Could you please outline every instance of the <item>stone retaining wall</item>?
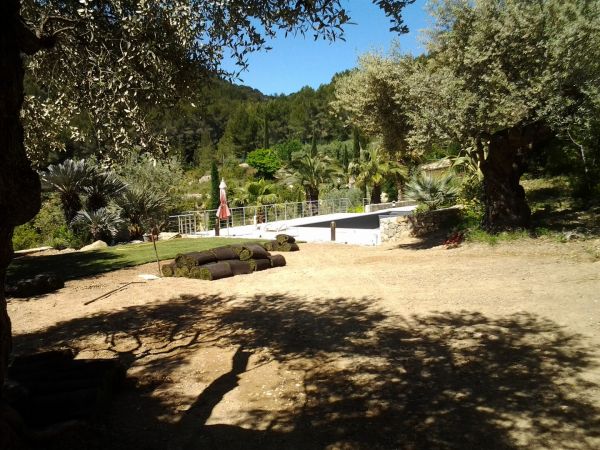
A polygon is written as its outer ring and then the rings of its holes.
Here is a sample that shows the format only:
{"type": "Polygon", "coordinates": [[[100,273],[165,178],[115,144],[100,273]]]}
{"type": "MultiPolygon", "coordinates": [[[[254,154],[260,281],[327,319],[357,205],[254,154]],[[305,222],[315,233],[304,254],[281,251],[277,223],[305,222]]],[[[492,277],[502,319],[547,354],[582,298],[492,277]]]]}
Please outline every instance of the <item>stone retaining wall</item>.
{"type": "Polygon", "coordinates": [[[380,218],[380,241],[381,243],[398,241],[407,237],[421,237],[445,228],[449,228],[459,221],[461,209],[458,207],[452,207],[443,209],[422,213],[416,215],[400,216],[385,218],[380,218]]]}

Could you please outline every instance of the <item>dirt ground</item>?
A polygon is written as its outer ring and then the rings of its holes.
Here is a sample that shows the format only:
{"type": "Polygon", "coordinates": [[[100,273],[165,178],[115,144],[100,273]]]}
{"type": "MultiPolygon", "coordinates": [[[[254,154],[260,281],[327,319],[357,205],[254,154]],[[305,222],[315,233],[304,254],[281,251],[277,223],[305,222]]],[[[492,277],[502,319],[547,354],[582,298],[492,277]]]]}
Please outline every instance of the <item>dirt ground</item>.
{"type": "Polygon", "coordinates": [[[600,449],[600,278],[600,240],[560,244],[549,240],[525,240],[496,246],[470,244],[451,250],[412,242],[386,247],[362,247],[328,244],[302,244],[300,252],[284,253],[288,266],[212,282],[173,278],[137,283],[87,306],[83,303],[157,268],[152,264],[69,282],[58,292],[27,301],[13,299],[9,304],[17,353],[42,348],[70,347],[79,351],[78,357],[120,357],[137,386],[117,394],[107,419],[63,438],[51,448],[231,449],[600,449]]]}

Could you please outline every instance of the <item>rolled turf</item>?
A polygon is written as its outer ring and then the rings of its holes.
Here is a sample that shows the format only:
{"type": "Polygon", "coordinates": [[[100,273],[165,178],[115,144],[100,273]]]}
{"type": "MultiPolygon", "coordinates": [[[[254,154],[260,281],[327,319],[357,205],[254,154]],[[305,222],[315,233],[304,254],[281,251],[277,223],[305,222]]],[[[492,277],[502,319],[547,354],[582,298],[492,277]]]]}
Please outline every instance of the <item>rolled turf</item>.
{"type": "Polygon", "coordinates": [[[209,264],[201,266],[193,267],[190,271],[190,277],[205,280],[216,280],[233,276],[232,270],[229,264],[223,261],[218,262],[209,264]]]}
{"type": "Polygon", "coordinates": [[[278,255],[272,255],[270,258],[271,263],[272,267],[282,267],[286,265],[286,261],[284,256],[282,255],[276,254],[278,255]]]}
{"type": "Polygon", "coordinates": [[[299,248],[298,244],[294,243],[285,243],[281,244],[276,241],[270,241],[268,247],[272,250],[270,251],[288,252],[293,251],[297,251],[300,249],[299,248]]]}
{"type": "Polygon", "coordinates": [[[262,246],[258,244],[244,244],[239,254],[239,259],[243,261],[253,259],[264,259],[270,256],[268,251],[262,246]]]}
{"type": "Polygon", "coordinates": [[[222,261],[226,260],[239,259],[238,254],[232,246],[221,246],[223,247],[218,247],[211,250],[210,251],[214,256],[217,261],[222,261]]]}
{"type": "Polygon", "coordinates": [[[171,277],[175,276],[175,271],[177,267],[175,262],[170,262],[172,263],[162,265],[161,268],[162,275],[166,277],[171,277]]]}
{"type": "Polygon", "coordinates": [[[254,270],[256,271],[260,271],[264,270],[269,269],[272,267],[271,260],[267,258],[265,259],[253,259],[249,261],[253,261],[254,265],[254,270]]]}
{"type": "Polygon", "coordinates": [[[268,241],[264,243],[263,242],[262,246],[265,250],[270,251],[272,251],[274,246],[274,243],[278,242],[276,241],[268,241]]]}
{"type": "Polygon", "coordinates": [[[203,265],[211,262],[215,262],[217,259],[214,254],[210,251],[203,251],[199,252],[193,252],[182,254],[176,255],[175,262],[178,267],[187,267],[189,268],[195,266],[203,265]]]}
{"type": "Polygon", "coordinates": [[[277,235],[276,235],[275,239],[279,244],[290,243],[295,243],[295,238],[292,236],[285,234],[279,234],[277,235]]]}
{"type": "Polygon", "coordinates": [[[223,262],[229,265],[234,276],[236,275],[252,273],[254,269],[248,261],[232,260],[226,260],[221,262],[223,262]]]}
{"type": "Polygon", "coordinates": [[[174,276],[179,277],[189,277],[190,273],[190,270],[186,267],[176,267],[175,271],[174,276]]]}

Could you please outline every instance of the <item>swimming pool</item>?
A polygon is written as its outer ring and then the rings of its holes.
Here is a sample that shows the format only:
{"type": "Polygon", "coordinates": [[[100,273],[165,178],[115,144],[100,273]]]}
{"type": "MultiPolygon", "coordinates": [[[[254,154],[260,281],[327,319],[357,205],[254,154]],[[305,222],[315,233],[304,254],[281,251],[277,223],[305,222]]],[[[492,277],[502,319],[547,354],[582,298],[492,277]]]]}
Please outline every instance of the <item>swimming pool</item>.
{"type": "MultiPolygon", "coordinates": [[[[349,229],[355,229],[368,230],[379,229],[380,223],[380,218],[386,218],[398,216],[405,216],[411,214],[412,210],[403,209],[403,210],[380,211],[375,213],[359,214],[355,216],[335,219],[336,228],[349,229]]],[[[328,220],[326,221],[322,221],[295,225],[298,227],[323,228],[330,228],[332,220],[328,220]]]]}

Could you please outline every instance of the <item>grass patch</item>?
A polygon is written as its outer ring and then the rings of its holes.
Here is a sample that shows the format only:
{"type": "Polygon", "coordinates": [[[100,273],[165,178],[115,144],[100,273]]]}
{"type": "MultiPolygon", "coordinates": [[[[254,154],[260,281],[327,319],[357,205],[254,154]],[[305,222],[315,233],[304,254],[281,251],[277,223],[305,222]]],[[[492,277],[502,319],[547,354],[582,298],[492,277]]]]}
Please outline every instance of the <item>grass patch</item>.
{"type": "Polygon", "coordinates": [[[481,229],[473,229],[467,233],[466,237],[469,242],[484,243],[493,246],[503,242],[510,242],[526,238],[531,238],[532,236],[530,232],[525,230],[520,230],[497,233],[495,234],[489,233],[481,229]]]}
{"type": "MultiPolygon", "coordinates": [[[[152,243],[121,245],[95,251],[79,252],[42,256],[26,256],[13,260],[7,270],[7,281],[29,278],[43,272],[52,272],[67,280],[90,276],[102,273],[143,264],[156,260],[152,243]]],[[[157,242],[157,248],[160,259],[165,260],[174,258],[178,253],[206,250],[225,245],[244,242],[264,242],[264,240],[257,240],[222,238],[199,238],[197,239],[179,239],[157,242]]]]}

